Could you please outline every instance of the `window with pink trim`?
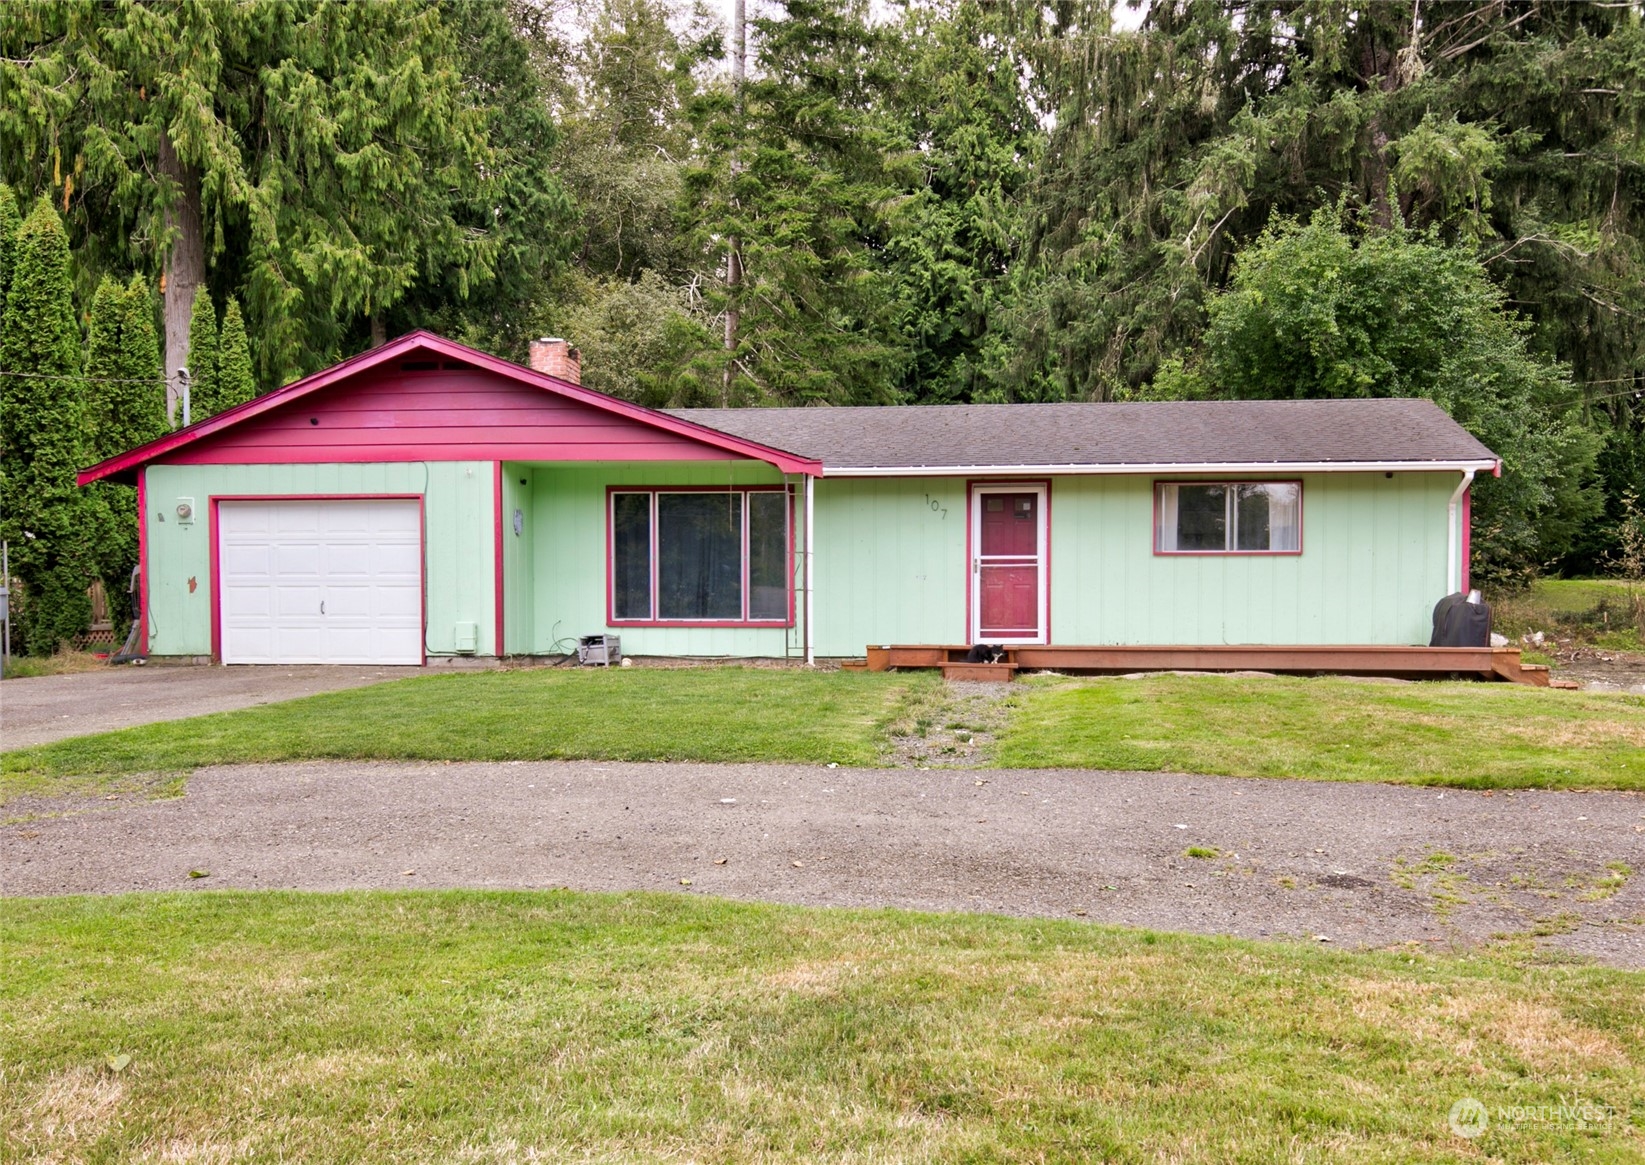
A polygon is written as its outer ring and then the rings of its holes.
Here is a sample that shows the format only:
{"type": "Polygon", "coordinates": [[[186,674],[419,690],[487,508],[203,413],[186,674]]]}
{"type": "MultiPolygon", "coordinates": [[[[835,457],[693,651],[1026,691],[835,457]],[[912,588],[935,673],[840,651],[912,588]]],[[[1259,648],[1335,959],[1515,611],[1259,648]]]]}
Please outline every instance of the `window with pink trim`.
{"type": "Polygon", "coordinates": [[[774,489],[692,490],[613,490],[610,495],[611,613],[612,623],[745,623],[786,625],[790,617],[790,510],[787,491],[774,489]]]}
{"type": "Polygon", "coordinates": [[[1155,517],[1155,550],[1160,554],[1188,554],[1295,553],[1300,552],[1301,522],[1301,482],[1156,482],[1155,517]]]}

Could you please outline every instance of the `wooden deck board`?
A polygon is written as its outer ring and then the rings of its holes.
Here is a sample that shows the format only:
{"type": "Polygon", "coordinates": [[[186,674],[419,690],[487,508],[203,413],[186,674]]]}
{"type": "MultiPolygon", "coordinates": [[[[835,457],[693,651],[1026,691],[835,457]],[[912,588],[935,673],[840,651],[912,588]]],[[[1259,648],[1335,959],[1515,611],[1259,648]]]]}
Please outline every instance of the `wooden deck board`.
{"type": "MultiPolygon", "coordinates": [[[[1196,645],[1048,646],[1007,646],[1004,665],[1015,671],[1025,669],[1103,673],[1181,670],[1186,671],[1265,671],[1286,674],[1333,674],[1417,678],[1458,675],[1548,687],[1551,679],[1545,666],[1521,664],[1518,648],[1441,648],[1389,645],[1196,645]]],[[[967,645],[874,645],[867,649],[867,667],[878,672],[892,668],[939,668],[955,679],[959,668],[985,666],[965,664],[967,645]]]]}

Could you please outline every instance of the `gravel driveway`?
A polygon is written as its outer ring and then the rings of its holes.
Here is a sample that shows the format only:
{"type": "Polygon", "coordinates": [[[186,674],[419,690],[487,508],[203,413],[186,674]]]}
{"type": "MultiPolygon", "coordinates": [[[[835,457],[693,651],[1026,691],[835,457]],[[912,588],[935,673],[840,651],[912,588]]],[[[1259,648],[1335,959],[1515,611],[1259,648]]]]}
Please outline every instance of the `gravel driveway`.
{"type": "Polygon", "coordinates": [[[311,665],[289,666],[152,666],[123,666],[83,673],[11,679],[0,682],[0,736],[5,749],[21,748],[70,737],[200,714],[231,710],[421,674],[424,669],[413,667],[311,665]]]}
{"type": "Polygon", "coordinates": [[[1481,793],[1375,785],[1068,771],[883,771],[771,765],[549,764],[299,764],[205,769],[176,801],[8,804],[11,823],[0,829],[0,888],[13,895],[193,888],[530,887],[667,890],[816,905],[887,906],[1069,917],[1213,934],[1327,938],[1344,946],[1470,945],[1510,932],[1623,966],[1645,969],[1645,796],[1623,793],[1481,793]]]}

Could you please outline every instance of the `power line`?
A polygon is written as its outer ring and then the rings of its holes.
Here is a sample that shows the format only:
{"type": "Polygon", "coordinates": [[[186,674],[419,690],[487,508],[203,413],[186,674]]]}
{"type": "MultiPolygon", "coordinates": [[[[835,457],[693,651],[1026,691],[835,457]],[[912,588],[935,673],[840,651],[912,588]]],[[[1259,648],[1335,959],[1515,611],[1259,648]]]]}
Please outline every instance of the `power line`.
{"type": "Polygon", "coordinates": [[[23,379],[80,381],[86,383],[111,384],[144,384],[164,386],[164,380],[151,378],[115,378],[52,374],[41,374],[22,372],[0,371],[0,377],[6,377],[23,379]]]}

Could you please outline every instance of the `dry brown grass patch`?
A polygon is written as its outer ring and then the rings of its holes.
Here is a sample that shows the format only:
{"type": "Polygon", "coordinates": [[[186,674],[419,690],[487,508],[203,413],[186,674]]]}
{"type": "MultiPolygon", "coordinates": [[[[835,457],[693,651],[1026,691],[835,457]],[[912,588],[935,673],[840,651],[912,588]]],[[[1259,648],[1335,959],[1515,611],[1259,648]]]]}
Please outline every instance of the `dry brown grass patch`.
{"type": "MultiPolygon", "coordinates": [[[[125,1081],[107,1071],[79,1066],[52,1075],[41,1083],[33,1099],[20,1106],[27,1115],[23,1128],[24,1136],[34,1143],[54,1145],[67,1152],[77,1143],[95,1139],[117,1119],[127,1091],[125,1081]]],[[[68,1159],[49,1156],[44,1161],[68,1159]]]]}

